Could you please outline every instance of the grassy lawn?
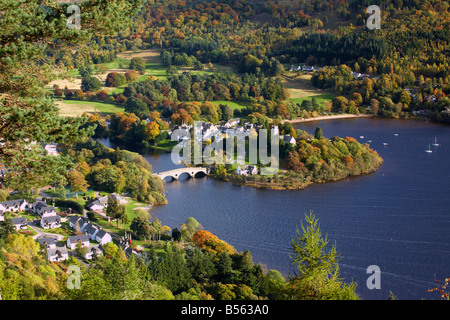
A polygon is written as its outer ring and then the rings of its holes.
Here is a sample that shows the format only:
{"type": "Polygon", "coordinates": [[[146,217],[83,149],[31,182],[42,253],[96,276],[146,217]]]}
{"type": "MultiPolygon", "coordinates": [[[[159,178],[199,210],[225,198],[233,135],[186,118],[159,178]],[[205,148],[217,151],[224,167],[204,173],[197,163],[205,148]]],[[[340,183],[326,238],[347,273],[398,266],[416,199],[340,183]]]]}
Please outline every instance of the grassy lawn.
{"type": "Polygon", "coordinates": [[[249,106],[250,104],[249,102],[235,101],[219,100],[215,100],[217,101],[208,101],[217,105],[223,104],[221,105],[228,105],[231,109],[235,110],[236,109],[240,110],[245,107],[249,106]]]}
{"type": "Polygon", "coordinates": [[[160,80],[166,79],[167,77],[167,72],[166,74],[167,67],[164,66],[158,62],[147,62],[146,65],[145,74],[141,76],[140,76],[138,81],[141,81],[141,79],[145,80],[148,76],[155,76],[160,80]]]}
{"type": "MultiPolygon", "coordinates": [[[[133,200],[130,198],[125,198],[128,202],[129,203],[125,204],[126,212],[129,218],[130,222],[126,224],[126,228],[128,231],[132,220],[136,217],[136,214],[134,209],[141,207],[146,207],[146,204],[138,201],[133,200]]],[[[113,232],[121,235],[124,234],[124,225],[120,222],[119,221],[119,226],[117,228],[117,221],[112,221],[111,223],[99,217],[97,222],[96,220],[96,224],[97,223],[103,227],[112,231],[113,232]]]]}
{"type": "Polygon", "coordinates": [[[317,101],[320,105],[321,104],[326,101],[330,101],[336,96],[333,94],[329,93],[325,93],[323,94],[315,95],[306,97],[296,98],[291,98],[290,101],[300,104],[305,100],[312,100],[313,96],[317,101]]]}
{"type": "Polygon", "coordinates": [[[106,103],[100,102],[84,101],[70,100],[65,100],[59,101],[57,103],[59,107],[61,116],[81,116],[85,112],[89,113],[93,113],[97,112],[102,116],[106,116],[106,115],[124,111],[124,107],[113,104],[106,103]]]}
{"type": "Polygon", "coordinates": [[[122,66],[124,69],[128,69],[130,64],[130,59],[121,58],[117,57],[113,62],[107,63],[102,63],[105,65],[110,69],[121,69],[120,66],[121,68],[120,64],[122,64],[122,66]]]}
{"type": "Polygon", "coordinates": [[[151,146],[152,149],[154,149],[162,151],[172,150],[174,146],[176,146],[178,142],[176,141],[169,140],[165,140],[159,143],[159,144],[155,146],[151,146]]]}
{"type": "Polygon", "coordinates": [[[22,230],[18,231],[19,233],[31,236],[31,237],[37,234],[37,232],[32,229],[32,228],[28,226],[26,230],[22,230]]]}
{"type": "Polygon", "coordinates": [[[68,222],[62,222],[62,227],[51,229],[41,229],[43,232],[48,233],[56,234],[60,235],[64,237],[63,241],[66,241],[68,237],[75,235],[75,231],[71,229],[68,222]]]}

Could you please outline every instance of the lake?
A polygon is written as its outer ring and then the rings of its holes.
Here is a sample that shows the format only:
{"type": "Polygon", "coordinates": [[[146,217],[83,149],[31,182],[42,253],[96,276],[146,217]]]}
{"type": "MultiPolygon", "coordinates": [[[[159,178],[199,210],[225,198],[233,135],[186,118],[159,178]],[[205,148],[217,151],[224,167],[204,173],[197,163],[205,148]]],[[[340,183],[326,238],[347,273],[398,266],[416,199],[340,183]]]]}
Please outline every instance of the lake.
{"type": "MultiPolygon", "coordinates": [[[[255,262],[280,271],[286,276],[292,275],[293,269],[289,255],[291,241],[307,213],[312,211],[319,220],[321,230],[336,247],[342,258],[339,263],[342,278],[347,282],[354,281],[358,283],[357,292],[362,299],[387,299],[391,290],[399,299],[439,299],[438,295],[426,292],[437,285],[435,280],[450,277],[450,172],[449,168],[450,150],[450,127],[441,124],[399,120],[363,118],[334,120],[296,124],[295,128],[313,133],[317,125],[322,128],[324,136],[354,137],[361,142],[371,141],[370,145],[384,158],[384,164],[379,170],[372,174],[330,183],[313,185],[303,190],[271,190],[257,189],[216,181],[210,178],[190,179],[168,182],[166,186],[168,205],[152,208],[151,215],[172,228],[177,227],[189,217],[195,217],[205,228],[232,245],[239,251],[250,250],[255,262]],[[381,271],[381,288],[369,290],[366,285],[367,267],[377,265],[381,271]],[[425,152],[429,144],[434,142],[436,136],[439,146],[431,146],[432,153],[425,152]]],[[[178,167],[172,164],[169,153],[145,155],[157,173],[178,167]]]]}

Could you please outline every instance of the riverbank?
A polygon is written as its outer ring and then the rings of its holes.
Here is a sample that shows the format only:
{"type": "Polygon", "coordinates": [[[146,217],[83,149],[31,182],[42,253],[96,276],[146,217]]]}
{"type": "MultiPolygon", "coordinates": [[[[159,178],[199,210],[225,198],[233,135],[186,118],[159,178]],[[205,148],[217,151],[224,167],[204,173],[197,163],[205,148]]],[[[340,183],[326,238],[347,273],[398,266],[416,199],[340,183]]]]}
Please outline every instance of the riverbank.
{"type": "Polygon", "coordinates": [[[228,175],[225,177],[218,175],[210,174],[209,176],[219,181],[230,183],[237,185],[260,189],[279,190],[300,190],[306,188],[314,183],[311,181],[307,181],[302,179],[286,177],[287,176],[263,176],[259,175],[249,176],[242,176],[235,174],[228,175]]]}
{"type": "Polygon", "coordinates": [[[373,117],[373,115],[365,114],[338,114],[336,115],[329,115],[310,118],[303,118],[288,120],[284,120],[283,123],[285,122],[296,123],[309,122],[327,120],[341,119],[358,118],[368,118],[373,117]]]}
{"type": "Polygon", "coordinates": [[[269,176],[253,175],[255,176],[240,176],[235,174],[224,177],[223,176],[210,174],[209,176],[217,180],[234,184],[258,189],[279,190],[302,190],[314,184],[325,184],[325,183],[341,181],[348,178],[371,174],[380,169],[384,161],[380,158],[380,160],[374,167],[369,169],[366,171],[359,174],[351,174],[327,180],[314,180],[310,177],[303,178],[297,177],[295,172],[291,171],[285,171],[283,175],[269,176]]]}

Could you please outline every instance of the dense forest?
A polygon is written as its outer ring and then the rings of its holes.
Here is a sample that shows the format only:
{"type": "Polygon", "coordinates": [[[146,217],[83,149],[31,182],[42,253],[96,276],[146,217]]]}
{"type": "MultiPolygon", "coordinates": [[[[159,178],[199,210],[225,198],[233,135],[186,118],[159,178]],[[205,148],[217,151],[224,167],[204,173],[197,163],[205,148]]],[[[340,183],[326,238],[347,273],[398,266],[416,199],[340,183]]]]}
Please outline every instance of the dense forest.
{"type": "Polygon", "coordinates": [[[103,143],[91,139],[86,142],[77,144],[74,149],[69,149],[67,152],[74,158],[75,166],[68,174],[68,180],[72,190],[79,191],[86,191],[84,190],[76,190],[79,185],[88,185],[96,190],[119,194],[125,192],[135,199],[153,205],[167,204],[167,201],[163,195],[164,189],[163,181],[157,178],[152,177],[152,167],[142,156],[136,153],[125,150],[115,149],[115,150],[105,147],[103,143]]]}
{"type": "MultiPolygon", "coordinates": [[[[294,2],[230,1],[215,2],[170,0],[166,1],[147,1],[131,25],[112,37],[98,37],[91,46],[73,53],[62,51],[49,52],[55,63],[78,69],[91,65],[113,61],[119,51],[161,48],[161,63],[169,69],[183,66],[201,70],[204,64],[214,63],[232,67],[235,73],[229,74],[172,76],[165,81],[161,80],[131,83],[119,97],[115,97],[116,102],[124,104],[124,98],[135,96],[146,101],[150,108],[161,101],[180,102],[220,100],[258,102],[262,100],[287,101],[289,94],[279,81],[279,77],[290,64],[315,65],[318,69],[313,74],[311,81],[317,88],[330,90],[340,97],[331,111],[338,113],[370,113],[385,117],[399,117],[426,116],[432,120],[445,122],[449,120],[449,50],[449,1],[407,1],[399,0],[370,2],[381,7],[381,30],[371,30],[366,27],[368,1],[298,1],[294,2]],[[360,79],[354,73],[363,75],[360,79]]],[[[289,117],[298,117],[302,112],[293,112],[289,117]]],[[[306,110],[298,105],[299,110],[306,110]]],[[[277,116],[269,113],[269,117],[277,116]]]]}

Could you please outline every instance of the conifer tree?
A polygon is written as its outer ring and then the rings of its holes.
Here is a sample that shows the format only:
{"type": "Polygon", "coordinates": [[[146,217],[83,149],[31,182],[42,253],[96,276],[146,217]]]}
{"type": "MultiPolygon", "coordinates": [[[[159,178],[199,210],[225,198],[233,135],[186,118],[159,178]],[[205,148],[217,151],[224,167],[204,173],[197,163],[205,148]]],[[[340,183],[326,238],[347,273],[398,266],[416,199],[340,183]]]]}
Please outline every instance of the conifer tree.
{"type": "Polygon", "coordinates": [[[56,65],[47,52],[63,49],[87,50],[86,44],[95,36],[115,34],[122,29],[131,16],[141,7],[143,0],[88,0],[76,3],[80,11],[79,29],[68,26],[73,19],[74,11],[68,10],[70,4],[54,0],[29,0],[25,1],[1,0],[0,8],[0,86],[0,162],[9,170],[4,182],[8,187],[23,190],[28,190],[54,182],[63,176],[72,163],[68,157],[60,155],[56,156],[45,156],[40,143],[55,143],[72,145],[93,133],[93,128],[78,129],[87,119],[60,117],[58,108],[53,100],[45,95],[43,88],[50,81],[66,77],[68,71],[61,65],[56,65]]]}

